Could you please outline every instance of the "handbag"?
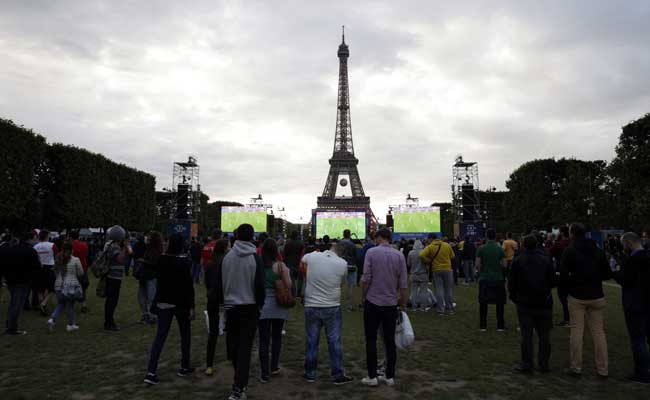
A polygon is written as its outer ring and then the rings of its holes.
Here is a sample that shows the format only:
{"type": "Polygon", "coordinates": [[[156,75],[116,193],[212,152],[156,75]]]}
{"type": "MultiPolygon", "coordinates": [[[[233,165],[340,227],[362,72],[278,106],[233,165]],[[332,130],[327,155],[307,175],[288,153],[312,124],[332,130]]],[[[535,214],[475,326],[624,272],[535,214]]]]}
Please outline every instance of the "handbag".
{"type": "Polygon", "coordinates": [[[289,308],[296,306],[296,302],[292,295],[291,291],[285,284],[281,277],[282,268],[283,268],[281,264],[275,264],[280,266],[280,279],[274,280],[274,287],[276,302],[279,306],[289,308]]]}
{"type": "Polygon", "coordinates": [[[398,315],[395,334],[395,342],[398,347],[402,349],[406,349],[414,343],[415,339],[414,332],[409,318],[405,312],[400,311],[398,315]]]}
{"type": "Polygon", "coordinates": [[[77,283],[73,284],[64,285],[61,292],[63,296],[66,300],[73,301],[79,301],[83,299],[83,291],[81,285],[77,283]]]}

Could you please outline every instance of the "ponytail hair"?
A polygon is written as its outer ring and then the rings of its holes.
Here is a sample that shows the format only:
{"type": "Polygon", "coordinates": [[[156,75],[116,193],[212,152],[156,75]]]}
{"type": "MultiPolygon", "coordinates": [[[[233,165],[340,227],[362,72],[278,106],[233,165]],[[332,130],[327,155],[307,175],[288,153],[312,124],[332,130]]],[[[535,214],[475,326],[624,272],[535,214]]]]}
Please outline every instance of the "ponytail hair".
{"type": "Polygon", "coordinates": [[[55,272],[61,274],[65,274],[68,264],[72,256],[73,248],[72,242],[70,240],[66,240],[62,245],[62,249],[56,257],[55,262],[55,272]]]}

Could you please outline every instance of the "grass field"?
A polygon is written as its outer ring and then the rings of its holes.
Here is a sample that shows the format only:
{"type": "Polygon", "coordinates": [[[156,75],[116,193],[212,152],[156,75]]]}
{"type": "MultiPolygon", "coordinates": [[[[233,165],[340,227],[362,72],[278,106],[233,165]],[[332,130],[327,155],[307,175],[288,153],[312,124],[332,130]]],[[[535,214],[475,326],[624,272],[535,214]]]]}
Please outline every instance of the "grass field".
{"type": "MultiPolygon", "coordinates": [[[[398,351],[397,385],[393,388],[383,387],[376,389],[361,387],[357,380],[366,375],[362,312],[344,312],[344,366],[357,382],[339,388],[329,383],[326,341],[321,339],[319,381],[310,385],[301,381],[304,349],[302,307],[294,309],[284,338],[282,358],[282,375],[265,385],[258,383],[259,366],[256,350],[253,356],[249,397],[255,399],[275,398],[280,399],[464,399],[593,399],[649,399],[649,388],[624,382],[621,378],[630,372],[632,363],[620,305],[620,289],[607,286],[606,332],[608,336],[611,379],[606,382],[597,381],[590,372],[594,369],[591,339],[586,339],[584,377],[578,381],[564,376],[562,372],[567,360],[568,330],[556,327],[552,334],[553,352],[551,363],[554,370],[550,375],[519,376],[510,372],[519,355],[519,345],[513,304],[507,305],[506,316],[509,329],[506,333],[495,333],[494,310],[490,309],[489,332],[478,332],[478,308],[476,302],[476,287],[458,286],[456,292],[458,315],[441,317],[430,313],[411,314],[417,341],[409,351],[398,351]]],[[[21,337],[0,336],[0,399],[224,399],[228,394],[232,378],[232,369],[225,361],[224,337],[218,339],[216,375],[210,378],[203,375],[206,334],[205,322],[197,319],[192,326],[192,364],[200,369],[190,378],[178,378],[175,374],[180,358],[178,330],[173,327],[162,356],[159,370],[160,386],[147,387],[142,383],[155,327],[138,324],[139,312],[136,297],[137,283],[130,277],[125,280],[116,319],[123,329],[115,334],[102,331],[102,303],[94,295],[90,296],[90,314],[78,314],[79,332],[65,333],[65,319],[61,318],[55,332],[49,334],[44,318],[31,311],[22,317],[22,326],[29,334],[21,337]]],[[[0,318],[5,319],[8,293],[3,290],[0,318]]],[[[197,292],[198,309],[202,310],[205,303],[204,292],[201,287],[197,292]]]]}

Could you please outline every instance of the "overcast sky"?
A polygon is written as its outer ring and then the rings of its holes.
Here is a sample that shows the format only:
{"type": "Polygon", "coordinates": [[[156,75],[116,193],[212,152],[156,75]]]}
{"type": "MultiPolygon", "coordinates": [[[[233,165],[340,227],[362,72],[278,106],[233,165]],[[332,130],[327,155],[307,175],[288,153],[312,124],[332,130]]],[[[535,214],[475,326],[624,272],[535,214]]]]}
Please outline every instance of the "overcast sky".
{"type": "Polygon", "coordinates": [[[425,203],[450,200],[451,168],[456,154],[479,164],[481,186],[503,189],[510,172],[527,160],[554,156],[612,160],[621,126],[650,112],[650,1],[513,1],[509,2],[283,1],[13,1],[3,0],[0,9],[0,115],[43,134],[50,141],[77,145],[156,175],[158,189],[171,186],[172,163],[195,155],[200,163],[202,188],[212,199],[246,202],[258,193],[275,206],[284,206],[289,220],[307,219],[324,187],[334,140],[338,70],[337,50],[342,25],[346,25],[346,41],[350,47],[349,72],[353,135],[361,179],[376,215],[383,221],[389,204],[401,203],[409,192],[425,203]]]}

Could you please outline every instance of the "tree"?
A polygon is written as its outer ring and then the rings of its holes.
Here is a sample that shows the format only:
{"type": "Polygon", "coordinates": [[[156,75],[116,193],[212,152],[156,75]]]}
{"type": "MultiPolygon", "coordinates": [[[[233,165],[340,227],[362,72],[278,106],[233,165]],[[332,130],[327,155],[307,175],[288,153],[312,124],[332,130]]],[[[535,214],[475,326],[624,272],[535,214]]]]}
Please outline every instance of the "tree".
{"type": "Polygon", "coordinates": [[[31,224],[31,220],[37,212],[36,205],[34,201],[35,181],[35,172],[39,167],[46,148],[45,138],[21,126],[17,126],[10,120],[0,119],[0,174],[0,224],[11,227],[17,230],[26,230],[31,224]]]}
{"type": "Polygon", "coordinates": [[[622,223],[622,227],[642,231],[650,228],[650,188],[647,183],[650,172],[650,113],[645,116],[623,127],[616,150],[616,156],[610,165],[609,170],[612,199],[611,211],[618,214],[618,218],[622,223]]]}
{"type": "Polygon", "coordinates": [[[527,162],[514,171],[506,183],[509,191],[505,201],[507,227],[514,231],[526,232],[533,228],[546,229],[577,221],[585,222],[593,226],[602,221],[601,215],[606,214],[606,194],[607,170],[605,161],[586,161],[564,158],[557,160],[552,158],[527,162]]]}

